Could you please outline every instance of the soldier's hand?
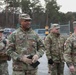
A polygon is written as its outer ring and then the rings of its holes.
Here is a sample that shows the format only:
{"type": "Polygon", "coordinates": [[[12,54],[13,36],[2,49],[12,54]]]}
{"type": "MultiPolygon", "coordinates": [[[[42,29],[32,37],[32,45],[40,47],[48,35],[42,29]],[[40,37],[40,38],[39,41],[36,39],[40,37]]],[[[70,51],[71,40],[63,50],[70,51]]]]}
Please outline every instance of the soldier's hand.
{"type": "Polygon", "coordinates": [[[69,67],[70,71],[71,72],[73,72],[71,73],[75,72],[75,67],[73,65],[69,67]]]}
{"type": "Polygon", "coordinates": [[[38,57],[39,59],[38,55],[34,55],[32,59],[32,63],[36,63],[34,62],[38,61],[38,57]]]}
{"type": "Polygon", "coordinates": [[[27,56],[26,55],[22,56],[22,59],[21,59],[24,63],[29,64],[33,63],[32,62],[32,59],[27,58],[27,56]]]}

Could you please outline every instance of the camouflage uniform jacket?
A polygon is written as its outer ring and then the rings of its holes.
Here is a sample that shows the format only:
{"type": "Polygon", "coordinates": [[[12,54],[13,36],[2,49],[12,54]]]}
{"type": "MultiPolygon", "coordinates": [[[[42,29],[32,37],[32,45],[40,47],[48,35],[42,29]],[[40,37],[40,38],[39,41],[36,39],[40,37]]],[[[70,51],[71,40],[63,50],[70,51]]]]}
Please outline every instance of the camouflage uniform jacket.
{"type": "Polygon", "coordinates": [[[0,51],[2,51],[5,47],[5,43],[4,45],[3,40],[1,40],[0,43],[0,51]]]}
{"type": "Polygon", "coordinates": [[[64,58],[68,66],[72,65],[72,64],[76,63],[76,34],[73,33],[66,41],[67,42],[65,48],[64,54],[64,58]]]}
{"type": "Polygon", "coordinates": [[[18,28],[16,31],[11,34],[8,38],[9,42],[9,46],[7,50],[7,54],[11,56],[13,59],[13,65],[14,63],[13,68],[17,70],[17,69],[22,70],[26,70],[35,69],[33,68],[28,64],[21,62],[17,61],[17,57],[18,58],[23,55],[33,55],[37,54],[40,58],[42,56],[44,52],[43,53],[44,47],[44,46],[41,39],[39,37],[35,32],[31,29],[27,31],[25,31],[21,28],[18,28]]]}
{"type": "Polygon", "coordinates": [[[0,63],[3,62],[7,62],[5,61],[9,60],[9,56],[8,55],[7,56],[5,52],[6,50],[6,44],[2,41],[4,41],[3,38],[0,42],[0,63]]]}
{"type": "Polygon", "coordinates": [[[63,57],[64,47],[64,43],[65,39],[59,35],[57,37],[57,34],[51,33],[50,34],[46,36],[45,41],[46,54],[48,59],[53,58],[51,59],[55,62],[58,62],[63,61],[63,57]]]}

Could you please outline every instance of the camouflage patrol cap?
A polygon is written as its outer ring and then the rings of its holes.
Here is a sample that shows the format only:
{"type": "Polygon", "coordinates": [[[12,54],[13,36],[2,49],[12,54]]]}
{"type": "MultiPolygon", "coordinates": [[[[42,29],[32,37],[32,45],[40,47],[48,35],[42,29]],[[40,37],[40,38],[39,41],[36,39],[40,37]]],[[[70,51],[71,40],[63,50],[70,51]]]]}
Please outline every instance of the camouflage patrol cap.
{"type": "Polygon", "coordinates": [[[73,27],[76,26],[76,21],[73,22],[73,27]]]}
{"type": "Polygon", "coordinates": [[[30,15],[23,13],[19,15],[19,19],[31,20],[31,19],[30,15]]]}
{"type": "Polygon", "coordinates": [[[56,28],[59,29],[60,27],[60,25],[58,24],[52,24],[50,29],[56,28]]]}
{"type": "Polygon", "coordinates": [[[72,32],[69,33],[72,34],[72,32]]]}

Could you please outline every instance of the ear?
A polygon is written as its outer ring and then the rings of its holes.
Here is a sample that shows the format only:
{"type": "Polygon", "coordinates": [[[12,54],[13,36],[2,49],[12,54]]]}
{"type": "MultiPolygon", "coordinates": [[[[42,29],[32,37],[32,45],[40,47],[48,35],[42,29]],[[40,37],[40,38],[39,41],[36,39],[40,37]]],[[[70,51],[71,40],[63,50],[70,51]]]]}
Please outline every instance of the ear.
{"type": "Polygon", "coordinates": [[[21,19],[18,19],[19,25],[21,23],[21,19]]]}

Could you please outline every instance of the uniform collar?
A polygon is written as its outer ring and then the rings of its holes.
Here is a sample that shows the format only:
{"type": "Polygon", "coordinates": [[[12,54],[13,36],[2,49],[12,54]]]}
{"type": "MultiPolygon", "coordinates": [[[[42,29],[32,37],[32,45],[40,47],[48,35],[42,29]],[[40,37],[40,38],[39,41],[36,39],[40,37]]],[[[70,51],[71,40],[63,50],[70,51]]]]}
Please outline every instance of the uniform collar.
{"type": "Polygon", "coordinates": [[[30,29],[25,31],[26,30],[23,30],[20,26],[20,30],[25,33],[29,33],[32,29],[31,27],[30,29]]]}
{"type": "Polygon", "coordinates": [[[59,37],[60,35],[61,34],[51,33],[51,35],[53,35],[55,37],[59,37]]]}

